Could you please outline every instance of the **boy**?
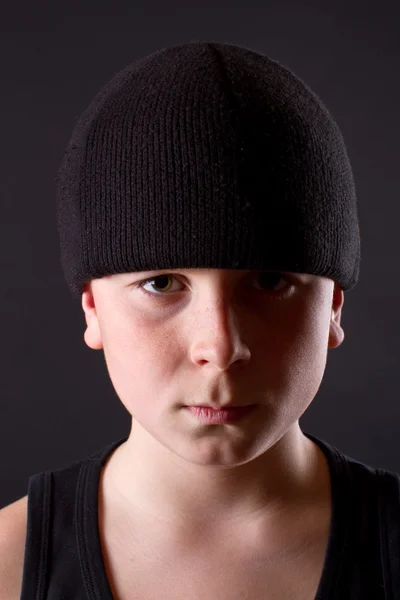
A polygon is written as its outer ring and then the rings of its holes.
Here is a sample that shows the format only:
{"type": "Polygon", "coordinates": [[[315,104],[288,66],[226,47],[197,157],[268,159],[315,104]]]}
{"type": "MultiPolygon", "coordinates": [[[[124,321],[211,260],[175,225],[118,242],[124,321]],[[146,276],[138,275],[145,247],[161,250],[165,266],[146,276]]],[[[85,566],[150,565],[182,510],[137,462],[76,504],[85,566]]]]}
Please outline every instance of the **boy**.
{"type": "Polygon", "coordinates": [[[68,147],[58,176],[58,223],[63,271],[72,294],[81,301],[86,321],[85,342],[92,349],[103,350],[110,378],[122,403],[133,417],[130,435],[65,468],[37,474],[29,479],[28,495],[2,510],[3,537],[0,597],[30,599],[194,599],[388,599],[398,592],[398,474],[366,466],[300,429],[299,420],[317,393],[325,370],[328,348],[338,348],[345,336],[340,324],[345,292],[355,285],[359,275],[360,243],[355,190],[351,168],[339,128],[318,97],[286,67],[252,50],[228,44],[195,42],[161,50],[130,64],[100,91],[78,122],[68,147]]]}

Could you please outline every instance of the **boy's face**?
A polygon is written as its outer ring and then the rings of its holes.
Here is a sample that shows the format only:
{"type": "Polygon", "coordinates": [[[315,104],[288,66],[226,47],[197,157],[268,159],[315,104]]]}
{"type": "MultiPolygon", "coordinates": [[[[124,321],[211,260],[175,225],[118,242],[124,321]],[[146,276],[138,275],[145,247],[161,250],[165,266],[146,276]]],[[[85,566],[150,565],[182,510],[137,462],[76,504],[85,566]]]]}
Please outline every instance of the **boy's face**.
{"type": "Polygon", "coordinates": [[[263,452],[294,425],[305,411],[318,391],[325,370],[328,348],[338,347],[345,337],[340,323],[344,292],[330,279],[313,275],[292,273],[268,273],[211,269],[168,270],[118,274],[94,280],[85,289],[82,300],[87,326],[83,339],[91,349],[103,349],[110,378],[120,399],[133,418],[133,430],[138,427],[171,451],[192,462],[228,464],[247,461],[263,452]],[[203,405],[211,403],[241,405],[257,404],[257,408],[245,419],[229,425],[203,425],[183,407],[187,405],[203,405]],[[150,296],[133,286],[147,278],[152,279],[143,286],[150,296]]]}

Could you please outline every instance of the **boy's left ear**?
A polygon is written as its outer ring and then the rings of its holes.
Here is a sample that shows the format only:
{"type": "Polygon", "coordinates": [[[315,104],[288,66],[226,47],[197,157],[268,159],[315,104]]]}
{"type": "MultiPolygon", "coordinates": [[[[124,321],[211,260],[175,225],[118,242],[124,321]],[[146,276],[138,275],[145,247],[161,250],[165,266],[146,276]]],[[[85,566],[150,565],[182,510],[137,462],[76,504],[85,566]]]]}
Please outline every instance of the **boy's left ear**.
{"type": "Polygon", "coordinates": [[[329,348],[335,348],[341,345],[344,339],[344,331],[341,325],[341,319],[342,309],[344,302],[344,294],[343,290],[339,286],[335,281],[332,300],[332,305],[330,327],[328,345],[329,348]]]}

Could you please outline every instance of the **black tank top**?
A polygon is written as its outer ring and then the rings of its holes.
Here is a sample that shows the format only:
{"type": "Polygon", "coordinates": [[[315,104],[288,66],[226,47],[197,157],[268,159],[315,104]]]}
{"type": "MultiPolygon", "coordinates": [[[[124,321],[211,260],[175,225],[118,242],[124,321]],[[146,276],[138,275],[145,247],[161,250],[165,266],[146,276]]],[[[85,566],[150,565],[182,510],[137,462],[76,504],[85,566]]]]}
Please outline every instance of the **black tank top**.
{"type": "MultiPolygon", "coordinates": [[[[123,438],[64,468],[39,473],[29,477],[27,526],[21,600],[113,600],[103,561],[98,524],[98,489],[101,470],[111,452],[128,438],[123,438]]],[[[306,436],[319,445],[327,457],[330,469],[332,486],[332,512],[329,537],[322,574],[315,600],[400,600],[400,476],[393,472],[368,466],[346,455],[332,445],[304,432],[306,436]]]]}

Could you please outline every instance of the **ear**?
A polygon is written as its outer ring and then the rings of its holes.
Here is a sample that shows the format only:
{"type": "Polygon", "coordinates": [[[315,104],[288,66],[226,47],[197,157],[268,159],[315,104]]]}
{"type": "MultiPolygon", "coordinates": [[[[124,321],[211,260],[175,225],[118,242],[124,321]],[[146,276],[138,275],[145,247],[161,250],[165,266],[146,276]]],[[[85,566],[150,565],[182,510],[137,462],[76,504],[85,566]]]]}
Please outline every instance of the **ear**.
{"type": "Polygon", "coordinates": [[[341,345],[344,339],[344,332],[340,324],[341,318],[342,309],[344,302],[344,292],[335,281],[334,286],[332,302],[332,306],[329,336],[328,344],[328,348],[335,348],[341,345]]]}
{"type": "Polygon", "coordinates": [[[91,349],[98,350],[102,349],[103,347],[99,322],[97,315],[95,301],[91,282],[86,284],[86,285],[82,294],[82,306],[84,313],[87,327],[84,333],[84,339],[86,343],[91,349]]]}

